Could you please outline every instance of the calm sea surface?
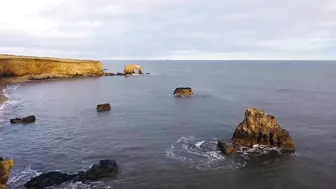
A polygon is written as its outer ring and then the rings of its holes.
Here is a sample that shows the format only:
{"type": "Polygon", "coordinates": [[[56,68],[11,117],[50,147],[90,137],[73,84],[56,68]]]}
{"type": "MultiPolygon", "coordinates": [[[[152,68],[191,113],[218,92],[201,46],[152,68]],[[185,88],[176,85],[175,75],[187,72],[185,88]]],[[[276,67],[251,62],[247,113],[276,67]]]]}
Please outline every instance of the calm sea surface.
{"type": "Polygon", "coordinates": [[[116,159],[121,171],[115,180],[106,180],[90,183],[67,183],[53,188],[173,189],[198,189],[237,188],[262,189],[336,188],[336,62],[302,61],[297,62],[285,61],[123,61],[104,61],[105,67],[111,72],[121,71],[126,63],[140,63],[145,71],[153,74],[127,77],[109,77],[33,82],[10,86],[5,92],[10,99],[0,109],[0,156],[14,159],[16,164],[12,171],[8,188],[20,188],[30,178],[43,172],[59,170],[69,173],[86,169],[101,159],[116,159]],[[286,155],[259,154],[249,158],[237,156],[224,157],[216,147],[216,140],[231,137],[237,124],[244,119],[244,110],[249,107],[260,108],[277,117],[281,127],[287,129],[296,143],[296,154],[286,155]],[[174,89],[180,86],[191,86],[196,94],[190,98],[175,98],[171,95],[174,89]],[[36,115],[37,119],[36,123],[27,125],[9,125],[9,118],[31,115],[36,115]],[[111,112],[96,113],[96,104],[110,102],[112,106],[111,112]]]}

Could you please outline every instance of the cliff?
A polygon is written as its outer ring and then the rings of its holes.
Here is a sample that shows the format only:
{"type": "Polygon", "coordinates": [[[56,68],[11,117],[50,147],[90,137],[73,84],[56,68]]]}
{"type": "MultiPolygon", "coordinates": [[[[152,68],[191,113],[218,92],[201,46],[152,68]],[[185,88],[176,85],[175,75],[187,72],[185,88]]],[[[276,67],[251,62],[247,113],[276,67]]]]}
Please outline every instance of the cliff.
{"type": "Polygon", "coordinates": [[[32,77],[36,78],[53,77],[63,77],[86,76],[97,76],[102,74],[103,65],[100,61],[86,60],[66,59],[43,57],[24,56],[6,55],[0,55],[0,77],[18,77],[27,78],[32,77]]]}

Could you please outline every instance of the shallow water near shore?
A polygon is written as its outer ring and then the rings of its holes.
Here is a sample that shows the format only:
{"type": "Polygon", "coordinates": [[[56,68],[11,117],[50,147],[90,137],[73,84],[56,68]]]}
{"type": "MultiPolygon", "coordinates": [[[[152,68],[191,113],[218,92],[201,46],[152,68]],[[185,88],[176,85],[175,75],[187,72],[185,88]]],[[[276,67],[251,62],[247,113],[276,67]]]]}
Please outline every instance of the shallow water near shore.
{"type": "Polygon", "coordinates": [[[9,100],[4,103],[0,109],[0,156],[14,159],[16,164],[12,171],[8,188],[23,188],[23,184],[32,177],[44,172],[58,170],[69,173],[85,170],[101,159],[115,159],[121,168],[117,178],[88,183],[67,183],[50,188],[88,188],[141,189],[160,188],[164,189],[205,188],[296,188],[333,188],[336,184],[336,130],[334,124],[336,120],[336,65],[331,62],[251,61],[240,62],[236,61],[103,61],[109,72],[120,72],[126,63],[140,63],[145,71],[153,74],[124,77],[119,76],[48,81],[35,81],[11,86],[4,91],[9,100]],[[249,107],[258,107],[277,117],[281,127],[287,129],[296,143],[296,153],[283,155],[258,153],[258,155],[247,158],[243,156],[223,156],[216,145],[217,140],[230,138],[239,122],[243,120],[245,110],[249,107]],[[191,86],[196,94],[190,98],[175,98],[171,94],[175,88],[181,86],[191,86]],[[25,125],[9,125],[9,118],[32,115],[37,117],[36,123],[25,125]],[[96,104],[110,102],[112,106],[111,112],[96,113],[96,104]]]}

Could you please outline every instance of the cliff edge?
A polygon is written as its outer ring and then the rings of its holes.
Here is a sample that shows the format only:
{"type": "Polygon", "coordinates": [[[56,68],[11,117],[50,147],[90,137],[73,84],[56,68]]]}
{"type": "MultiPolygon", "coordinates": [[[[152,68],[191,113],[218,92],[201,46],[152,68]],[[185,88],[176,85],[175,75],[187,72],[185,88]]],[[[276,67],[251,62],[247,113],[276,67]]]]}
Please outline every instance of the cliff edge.
{"type": "Polygon", "coordinates": [[[38,78],[51,77],[59,77],[88,76],[98,76],[102,74],[103,64],[99,61],[88,60],[66,59],[57,58],[41,57],[27,56],[5,55],[0,55],[0,77],[10,77],[14,78],[16,77],[20,77],[28,79],[30,77],[38,78]]]}

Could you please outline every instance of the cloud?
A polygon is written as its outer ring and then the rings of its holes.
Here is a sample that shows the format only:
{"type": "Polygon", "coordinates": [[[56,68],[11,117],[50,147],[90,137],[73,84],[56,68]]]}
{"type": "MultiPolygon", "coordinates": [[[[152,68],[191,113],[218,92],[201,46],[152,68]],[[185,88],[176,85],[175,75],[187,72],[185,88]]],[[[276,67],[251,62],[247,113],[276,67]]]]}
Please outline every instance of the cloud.
{"type": "Polygon", "coordinates": [[[152,59],[165,58],[178,59],[336,59],[336,3],[332,0],[313,1],[309,0],[273,0],[237,0],[233,1],[225,0],[125,0],[121,1],[113,0],[29,0],[10,0],[2,3],[0,7],[0,53],[8,53],[34,55],[100,59],[152,59]]]}

